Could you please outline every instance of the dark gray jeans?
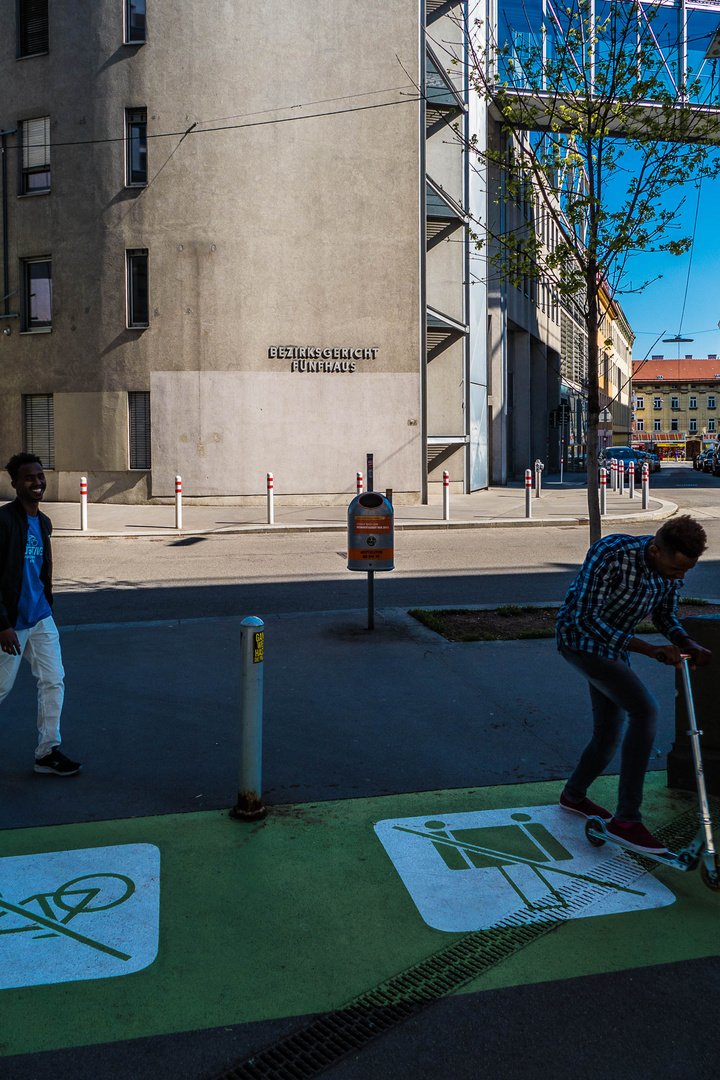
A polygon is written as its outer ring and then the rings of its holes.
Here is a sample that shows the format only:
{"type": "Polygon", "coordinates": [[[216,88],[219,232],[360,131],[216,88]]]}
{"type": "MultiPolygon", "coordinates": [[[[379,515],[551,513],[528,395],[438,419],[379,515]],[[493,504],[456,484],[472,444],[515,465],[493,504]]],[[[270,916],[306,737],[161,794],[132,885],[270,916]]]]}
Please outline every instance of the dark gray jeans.
{"type": "Polygon", "coordinates": [[[560,645],[560,654],[588,680],[594,721],[593,736],[583,752],[576,768],[567,782],[565,792],[570,799],[580,800],[584,798],[590,785],[610,763],[621,740],[625,714],[627,714],[627,727],[622,743],[620,775],[616,816],[623,821],[639,821],[645,775],[653,746],[658,716],[658,704],[637,676],[625,662],[584,652],[578,652],[560,645]]]}

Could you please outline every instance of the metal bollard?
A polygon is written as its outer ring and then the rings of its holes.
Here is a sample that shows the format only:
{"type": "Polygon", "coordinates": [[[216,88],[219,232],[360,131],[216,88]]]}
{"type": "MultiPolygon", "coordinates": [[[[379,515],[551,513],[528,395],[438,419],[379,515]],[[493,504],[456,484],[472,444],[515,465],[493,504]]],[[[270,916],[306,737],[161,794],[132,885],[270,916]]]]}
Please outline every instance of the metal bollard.
{"type": "Polygon", "coordinates": [[[264,622],[256,617],[248,617],[241,622],[241,750],[237,805],[229,812],[232,819],[244,821],[255,821],[267,816],[267,809],[262,801],[262,733],[264,642],[264,622]]]}
{"type": "Polygon", "coordinates": [[[532,518],[532,473],[530,469],[525,470],[525,518],[532,518]]]}
{"type": "Polygon", "coordinates": [[[175,480],[175,528],[179,530],[182,529],[182,483],[181,476],[176,475],[175,480]]]}
{"type": "Polygon", "coordinates": [[[363,484],[363,476],[362,472],[357,472],[356,477],[356,494],[358,495],[362,494],[364,489],[363,484]]]}
{"type": "Polygon", "coordinates": [[[267,475],[267,524],[274,524],[274,481],[273,474],[269,472],[267,475]]]}
{"type": "Polygon", "coordinates": [[[642,471],[641,475],[642,477],[642,509],[644,510],[648,509],[649,503],[649,464],[645,461],[642,466],[642,471]]]}
{"type": "Polygon", "coordinates": [[[544,464],[538,459],[536,459],[534,464],[535,472],[535,498],[541,498],[542,480],[542,472],[544,469],[544,464]]]}
{"type": "Polygon", "coordinates": [[[635,495],[635,469],[634,462],[630,461],[628,464],[628,474],[629,472],[628,480],[629,498],[633,499],[635,495]]]}
{"type": "Polygon", "coordinates": [[[81,531],[87,531],[88,527],[87,508],[87,478],[82,475],[80,482],[80,525],[81,531]]]}
{"type": "Polygon", "coordinates": [[[620,460],[618,463],[618,493],[623,496],[624,492],[625,470],[624,461],[620,460]]]}
{"type": "Polygon", "coordinates": [[[450,490],[449,485],[450,483],[448,471],[443,471],[443,520],[450,520],[450,490]]]}
{"type": "Polygon", "coordinates": [[[617,489],[617,460],[612,457],[610,462],[611,474],[611,491],[615,492],[617,489]]]}
{"type": "Polygon", "coordinates": [[[604,468],[600,468],[600,512],[601,516],[606,515],[607,509],[607,470],[604,468]]]}

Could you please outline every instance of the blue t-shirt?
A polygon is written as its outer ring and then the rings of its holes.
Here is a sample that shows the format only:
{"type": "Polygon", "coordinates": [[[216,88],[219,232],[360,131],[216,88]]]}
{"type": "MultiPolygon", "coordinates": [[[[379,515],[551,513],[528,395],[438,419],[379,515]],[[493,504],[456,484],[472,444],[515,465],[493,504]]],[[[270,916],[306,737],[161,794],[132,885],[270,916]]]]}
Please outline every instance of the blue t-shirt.
{"type": "Polygon", "coordinates": [[[40,527],[39,517],[28,516],[28,526],[27,541],[24,562],[22,586],[15,629],[27,629],[33,627],[41,620],[51,615],[51,609],[45,596],[43,583],[40,578],[43,559],[43,540],[40,527]]]}

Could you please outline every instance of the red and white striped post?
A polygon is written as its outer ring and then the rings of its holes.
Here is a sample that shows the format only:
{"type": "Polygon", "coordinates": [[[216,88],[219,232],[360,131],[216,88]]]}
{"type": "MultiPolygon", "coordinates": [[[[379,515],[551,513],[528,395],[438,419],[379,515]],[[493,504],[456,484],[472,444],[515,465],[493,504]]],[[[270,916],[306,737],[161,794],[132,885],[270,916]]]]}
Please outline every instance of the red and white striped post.
{"type": "Polygon", "coordinates": [[[356,475],[356,494],[361,495],[364,489],[363,482],[363,473],[358,471],[356,475]]]}
{"type": "Polygon", "coordinates": [[[532,514],[532,472],[530,469],[526,469],[525,474],[525,518],[531,518],[532,514]]]}
{"type": "Polygon", "coordinates": [[[648,509],[649,503],[649,462],[644,462],[642,466],[641,480],[642,486],[642,509],[644,510],[648,509]]]}
{"type": "Polygon", "coordinates": [[[602,517],[606,514],[607,504],[606,496],[607,494],[607,470],[604,468],[600,468],[600,513],[602,517]]]}
{"type": "Polygon", "coordinates": [[[450,486],[449,471],[445,470],[443,473],[443,520],[447,521],[450,520],[450,486]]]}
{"type": "Polygon", "coordinates": [[[87,510],[87,478],[83,475],[80,480],[80,525],[81,531],[87,531],[88,527],[87,510]]]}
{"type": "Polygon", "coordinates": [[[624,460],[617,460],[618,491],[620,495],[624,495],[625,473],[625,465],[624,460]]]}
{"type": "Polygon", "coordinates": [[[270,471],[267,475],[267,524],[274,524],[274,480],[273,475],[270,471]]]}
{"type": "Polygon", "coordinates": [[[175,528],[179,530],[182,529],[182,483],[181,476],[177,475],[175,477],[175,528]]]}
{"type": "Polygon", "coordinates": [[[613,492],[617,490],[617,482],[618,478],[617,469],[617,461],[615,458],[611,458],[610,464],[611,472],[611,489],[613,492]]]}
{"type": "Polygon", "coordinates": [[[628,485],[629,491],[629,498],[633,499],[635,494],[635,466],[633,461],[629,461],[628,465],[629,475],[628,485]]]}

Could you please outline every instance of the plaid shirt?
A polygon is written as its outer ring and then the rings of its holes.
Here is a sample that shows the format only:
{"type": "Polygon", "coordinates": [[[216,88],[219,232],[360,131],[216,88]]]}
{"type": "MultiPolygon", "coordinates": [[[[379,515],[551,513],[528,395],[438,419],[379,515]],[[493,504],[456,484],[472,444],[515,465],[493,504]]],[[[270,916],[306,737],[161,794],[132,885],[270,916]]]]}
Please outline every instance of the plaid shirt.
{"type": "Polygon", "coordinates": [[[676,615],[678,591],[684,582],[664,578],[650,568],[646,560],[646,551],[654,536],[637,537],[617,534],[605,537],[591,546],[580,572],[570,588],[557,618],[556,642],[571,649],[629,662],[627,647],[639,623],[649,616],[657,628],[674,644],[685,635],[676,615]]]}

